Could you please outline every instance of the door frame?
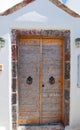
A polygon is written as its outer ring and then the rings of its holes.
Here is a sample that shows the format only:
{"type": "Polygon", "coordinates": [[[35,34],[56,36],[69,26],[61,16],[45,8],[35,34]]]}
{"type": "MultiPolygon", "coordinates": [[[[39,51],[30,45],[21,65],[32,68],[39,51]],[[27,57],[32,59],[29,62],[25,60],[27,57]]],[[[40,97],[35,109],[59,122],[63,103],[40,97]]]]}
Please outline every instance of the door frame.
{"type": "Polygon", "coordinates": [[[63,119],[64,119],[62,123],[65,125],[69,125],[69,121],[70,105],[70,30],[24,30],[12,29],[12,42],[11,46],[12,52],[12,96],[11,94],[12,98],[12,127],[16,129],[17,129],[18,123],[18,105],[19,107],[18,103],[19,99],[18,101],[18,91],[19,93],[18,84],[18,79],[19,81],[18,72],[18,55],[19,41],[19,37],[23,36],[26,37],[31,37],[36,36],[38,38],[42,38],[47,37],[63,39],[64,49],[63,48],[64,52],[63,51],[64,55],[64,59],[63,68],[64,78],[63,76],[64,80],[64,90],[63,94],[64,92],[63,107],[64,105],[63,119]]]}

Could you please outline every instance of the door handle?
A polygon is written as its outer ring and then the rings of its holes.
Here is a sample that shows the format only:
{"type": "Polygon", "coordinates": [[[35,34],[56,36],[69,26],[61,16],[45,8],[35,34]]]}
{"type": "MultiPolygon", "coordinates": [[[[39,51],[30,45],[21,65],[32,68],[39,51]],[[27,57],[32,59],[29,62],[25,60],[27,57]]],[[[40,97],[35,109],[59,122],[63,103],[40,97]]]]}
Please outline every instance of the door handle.
{"type": "Polygon", "coordinates": [[[52,84],[56,83],[55,82],[55,79],[52,75],[49,79],[49,83],[52,84]]]}
{"type": "Polygon", "coordinates": [[[28,85],[32,84],[33,80],[31,76],[28,77],[26,82],[28,83],[26,84],[30,84],[28,85]]]}

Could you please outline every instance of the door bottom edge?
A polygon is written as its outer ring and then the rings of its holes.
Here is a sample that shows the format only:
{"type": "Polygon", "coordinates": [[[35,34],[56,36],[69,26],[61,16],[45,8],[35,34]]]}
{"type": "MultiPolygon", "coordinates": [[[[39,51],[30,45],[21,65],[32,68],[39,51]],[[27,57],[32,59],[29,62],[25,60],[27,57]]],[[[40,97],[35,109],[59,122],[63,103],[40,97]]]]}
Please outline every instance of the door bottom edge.
{"type": "Polygon", "coordinates": [[[56,125],[61,126],[65,127],[63,123],[46,123],[44,124],[19,124],[19,126],[58,126],[56,125]]]}
{"type": "Polygon", "coordinates": [[[32,125],[22,125],[18,126],[18,130],[65,130],[65,128],[63,124],[61,123],[55,123],[57,124],[54,123],[52,124],[46,124],[32,125]]]}

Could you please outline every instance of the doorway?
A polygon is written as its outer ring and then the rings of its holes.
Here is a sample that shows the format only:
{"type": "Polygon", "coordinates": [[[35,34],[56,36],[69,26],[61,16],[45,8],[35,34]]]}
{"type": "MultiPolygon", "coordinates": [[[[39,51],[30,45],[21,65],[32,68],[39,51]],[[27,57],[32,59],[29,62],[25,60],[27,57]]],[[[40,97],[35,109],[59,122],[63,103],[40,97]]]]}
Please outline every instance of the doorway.
{"type": "Polygon", "coordinates": [[[19,40],[19,58],[18,56],[19,64],[19,109],[19,125],[24,124],[42,124],[59,123],[63,121],[63,108],[64,82],[64,77],[63,73],[64,69],[64,48],[63,39],[57,38],[52,38],[48,37],[44,38],[37,38],[33,37],[31,38],[21,37],[19,40]]]}
{"type": "MultiPolygon", "coordinates": [[[[28,124],[40,124],[44,123],[46,124],[60,122],[64,123],[64,125],[69,125],[69,121],[70,103],[70,30],[26,30],[12,29],[12,80],[12,123],[13,129],[17,129],[17,126],[21,124],[21,125],[28,124]],[[29,116],[25,116],[26,110],[24,109],[26,105],[27,102],[26,98],[26,90],[28,90],[27,92],[29,92],[30,88],[32,92],[33,88],[36,92],[37,98],[38,98],[36,102],[34,103],[38,105],[36,105],[32,104],[37,112],[32,111],[31,114],[26,114],[29,116]],[[56,59],[54,62],[56,66],[57,67],[62,69],[56,71],[56,69],[52,68],[52,67],[53,62],[51,64],[51,60],[53,61],[55,57],[55,56],[60,54],[61,58],[61,60],[57,61],[56,59]],[[31,66],[30,61],[31,61],[33,67],[34,67],[32,71],[32,66],[30,73],[26,70],[29,65],[28,66],[28,61],[25,61],[26,57],[29,61],[30,66],[31,66]],[[29,49],[30,47],[28,46],[34,46],[32,47],[36,49],[33,49],[28,52],[26,52],[27,45],[29,49]],[[31,53],[33,58],[32,60],[28,57],[27,53],[31,53]],[[25,86],[25,89],[22,89],[22,87],[20,87],[20,82],[23,81],[23,86],[25,86]],[[60,102],[57,98],[58,93],[60,93],[60,102]],[[58,108],[60,107],[59,112],[58,110],[59,113],[56,112],[55,107],[58,108]],[[20,74],[18,73],[27,73],[22,77],[22,79],[20,74]],[[59,52],[54,54],[54,49],[59,50],[59,52]],[[24,94],[25,96],[21,96],[21,91],[25,91],[22,95],[24,94]],[[61,77],[59,81],[57,76],[61,75],[61,77]],[[24,50],[23,51],[23,55],[22,53],[20,57],[21,50],[21,49],[24,50]],[[29,86],[37,86],[37,88],[35,87],[26,87],[29,86]],[[21,68],[20,63],[23,64],[21,68]],[[63,62],[58,64],[59,61],[63,62]],[[24,108],[21,108],[23,104],[24,108]],[[35,68],[34,66],[35,64],[36,66],[35,68]],[[28,119],[30,120],[26,120],[26,118],[28,119]],[[49,52],[48,53],[48,54],[45,53],[49,52]],[[21,48],[26,48],[24,49],[21,48]],[[25,57],[24,55],[25,52],[25,57]],[[54,73],[51,72],[56,72],[54,73]],[[52,94],[53,91],[53,96],[52,94]],[[54,106],[52,105],[55,104],[54,106]],[[53,108],[55,109],[50,109],[53,108]],[[37,116],[37,121],[36,119],[37,116]]],[[[27,109],[29,110],[31,102],[31,97],[28,97],[28,105],[27,109]]],[[[34,94],[35,96],[34,91],[33,91],[33,96],[34,94]]],[[[33,107],[32,110],[34,110],[33,107]]]]}

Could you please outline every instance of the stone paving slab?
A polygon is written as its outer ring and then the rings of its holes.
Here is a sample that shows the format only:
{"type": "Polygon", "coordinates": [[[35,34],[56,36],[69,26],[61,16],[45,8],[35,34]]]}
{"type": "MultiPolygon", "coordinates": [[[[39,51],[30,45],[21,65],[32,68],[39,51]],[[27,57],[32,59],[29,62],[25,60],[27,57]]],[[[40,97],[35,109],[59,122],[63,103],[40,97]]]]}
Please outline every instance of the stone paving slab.
{"type": "Polygon", "coordinates": [[[18,130],[64,130],[64,127],[61,125],[47,125],[45,126],[20,126],[19,125],[18,130]]]}

